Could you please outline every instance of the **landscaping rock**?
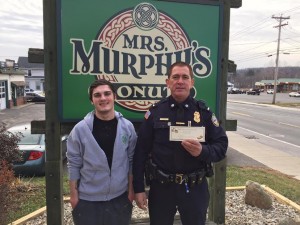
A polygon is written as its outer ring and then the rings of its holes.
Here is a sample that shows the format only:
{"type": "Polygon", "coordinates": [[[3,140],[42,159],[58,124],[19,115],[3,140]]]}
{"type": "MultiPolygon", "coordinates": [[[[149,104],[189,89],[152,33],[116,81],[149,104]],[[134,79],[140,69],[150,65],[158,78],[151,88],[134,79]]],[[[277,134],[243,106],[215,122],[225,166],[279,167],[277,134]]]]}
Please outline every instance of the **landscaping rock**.
{"type": "Polygon", "coordinates": [[[257,207],[261,209],[271,209],[272,207],[272,199],[270,195],[263,189],[261,185],[256,182],[251,181],[247,181],[246,183],[246,187],[245,202],[246,204],[257,207]]]}

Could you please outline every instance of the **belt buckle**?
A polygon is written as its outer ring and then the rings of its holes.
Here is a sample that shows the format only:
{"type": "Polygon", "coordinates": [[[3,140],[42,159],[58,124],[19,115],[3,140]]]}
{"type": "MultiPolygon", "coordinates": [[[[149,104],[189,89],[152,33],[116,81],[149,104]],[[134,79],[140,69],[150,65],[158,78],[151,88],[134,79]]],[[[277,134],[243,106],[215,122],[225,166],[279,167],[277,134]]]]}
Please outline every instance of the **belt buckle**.
{"type": "Polygon", "coordinates": [[[175,183],[182,184],[185,179],[183,178],[184,174],[176,174],[175,179],[175,183]]]}

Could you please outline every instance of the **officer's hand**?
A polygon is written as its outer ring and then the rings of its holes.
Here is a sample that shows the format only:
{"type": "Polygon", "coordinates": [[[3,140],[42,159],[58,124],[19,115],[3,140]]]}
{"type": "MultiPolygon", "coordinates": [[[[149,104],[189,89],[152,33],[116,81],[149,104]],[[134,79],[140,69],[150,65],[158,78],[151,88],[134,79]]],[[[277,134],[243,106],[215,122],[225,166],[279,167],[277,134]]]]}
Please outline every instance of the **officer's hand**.
{"type": "Polygon", "coordinates": [[[147,210],[147,197],[145,192],[141,192],[143,193],[136,193],[135,196],[135,200],[137,205],[140,209],[147,210]]]}
{"type": "Polygon", "coordinates": [[[189,152],[192,156],[197,157],[201,154],[202,150],[202,146],[200,142],[196,140],[192,139],[186,139],[181,142],[181,143],[184,148],[185,148],[185,150],[189,152]]]}

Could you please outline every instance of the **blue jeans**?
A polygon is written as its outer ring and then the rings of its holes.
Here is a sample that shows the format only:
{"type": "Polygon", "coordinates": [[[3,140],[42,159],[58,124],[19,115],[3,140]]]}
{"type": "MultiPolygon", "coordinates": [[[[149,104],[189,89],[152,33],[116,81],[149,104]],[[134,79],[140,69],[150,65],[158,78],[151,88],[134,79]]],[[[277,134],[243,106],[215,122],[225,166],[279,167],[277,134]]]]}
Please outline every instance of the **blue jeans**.
{"type": "Polygon", "coordinates": [[[72,212],[73,221],[75,225],[129,225],[130,223],[132,211],[133,206],[132,205],[128,198],[128,194],[126,191],[124,194],[109,201],[88,201],[80,199],[78,203],[72,212]]]}

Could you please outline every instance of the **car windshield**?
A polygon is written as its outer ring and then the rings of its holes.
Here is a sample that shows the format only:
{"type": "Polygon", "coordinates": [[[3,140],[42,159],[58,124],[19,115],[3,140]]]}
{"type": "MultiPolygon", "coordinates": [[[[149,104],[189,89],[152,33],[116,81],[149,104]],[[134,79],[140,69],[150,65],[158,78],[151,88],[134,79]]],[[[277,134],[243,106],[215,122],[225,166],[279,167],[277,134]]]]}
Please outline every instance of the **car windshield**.
{"type": "Polygon", "coordinates": [[[27,132],[22,131],[22,136],[20,142],[17,143],[20,145],[34,145],[43,144],[44,142],[44,135],[40,134],[31,134],[30,131],[25,131],[27,132]]]}

